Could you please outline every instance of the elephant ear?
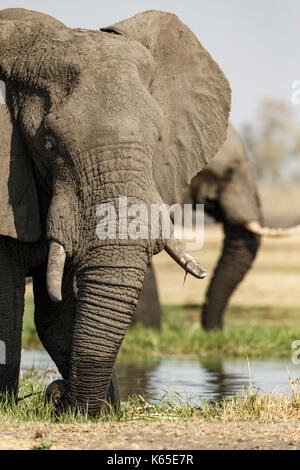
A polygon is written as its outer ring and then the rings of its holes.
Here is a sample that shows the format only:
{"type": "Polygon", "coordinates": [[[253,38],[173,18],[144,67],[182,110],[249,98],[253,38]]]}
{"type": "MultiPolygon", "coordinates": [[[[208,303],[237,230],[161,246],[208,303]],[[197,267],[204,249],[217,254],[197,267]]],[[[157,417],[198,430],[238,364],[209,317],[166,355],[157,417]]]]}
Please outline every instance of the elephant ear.
{"type": "Polygon", "coordinates": [[[227,220],[231,223],[241,225],[254,220],[262,222],[262,214],[260,201],[252,167],[244,144],[240,136],[231,124],[228,129],[227,139],[216,157],[208,167],[219,179],[223,180],[222,187],[219,193],[219,203],[227,220]]]}
{"type": "Polygon", "coordinates": [[[227,80],[216,63],[202,46],[194,34],[173,14],[152,10],[140,14],[102,30],[119,34],[140,42],[152,53],[156,66],[156,73],[150,91],[163,111],[165,118],[165,127],[162,132],[161,140],[155,152],[154,173],[155,183],[164,201],[170,204],[179,200],[181,192],[185,189],[192,179],[218,151],[225,140],[230,108],[231,94],[230,88],[227,80]]]}
{"type": "Polygon", "coordinates": [[[38,200],[37,194],[31,162],[17,128],[13,125],[8,107],[2,104],[0,107],[0,212],[0,235],[9,236],[24,242],[33,242],[39,239],[41,235],[40,216],[38,200]]]}

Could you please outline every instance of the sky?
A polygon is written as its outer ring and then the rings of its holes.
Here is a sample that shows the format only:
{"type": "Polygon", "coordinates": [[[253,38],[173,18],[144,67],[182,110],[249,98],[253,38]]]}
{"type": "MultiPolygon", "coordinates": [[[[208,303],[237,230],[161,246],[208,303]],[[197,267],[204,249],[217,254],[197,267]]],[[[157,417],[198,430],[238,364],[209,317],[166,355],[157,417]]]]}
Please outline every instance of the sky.
{"type": "Polygon", "coordinates": [[[281,99],[291,104],[300,123],[300,104],[292,104],[292,83],[300,78],[299,56],[300,52],[300,32],[299,28],[300,8],[300,0],[104,0],[0,0],[0,9],[16,7],[35,10],[50,14],[71,27],[94,29],[109,25],[148,9],[157,9],[174,13],[195,33],[202,44],[211,54],[221,67],[230,82],[232,90],[232,103],[231,120],[238,129],[244,124],[254,122],[259,104],[263,98],[281,99]]]}

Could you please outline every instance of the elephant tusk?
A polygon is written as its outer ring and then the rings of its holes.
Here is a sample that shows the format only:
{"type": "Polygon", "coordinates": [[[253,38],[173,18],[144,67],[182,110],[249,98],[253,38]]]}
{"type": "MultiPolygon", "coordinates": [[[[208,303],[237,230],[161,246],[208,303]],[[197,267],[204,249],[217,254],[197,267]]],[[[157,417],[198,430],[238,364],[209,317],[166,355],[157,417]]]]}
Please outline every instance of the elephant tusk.
{"type": "Polygon", "coordinates": [[[294,235],[298,233],[300,233],[300,224],[297,225],[292,227],[286,228],[275,228],[263,226],[257,221],[251,221],[247,223],[244,226],[247,230],[257,235],[277,238],[281,237],[285,237],[294,235]]]}
{"type": "Polygon", "coordinates": [[[64,247],[56,241],[50,241],[48,260],[47,273],[47,287],[48,293],[51,299],[55,302],[60,302],[62,299],[62,295],[61,291],[65,260],[66,258],[66,253],[64,247]]]}
{"type": "Polygon", "coordinates": [[[188,273],[189,273],[195,277],[201,279],[205,278],[207,276],[207,272],[199,262],[191,255],[187,252],[180,241],[173,236],[167,243],[164,249],[176,262],[178,264],[188,273]]]}

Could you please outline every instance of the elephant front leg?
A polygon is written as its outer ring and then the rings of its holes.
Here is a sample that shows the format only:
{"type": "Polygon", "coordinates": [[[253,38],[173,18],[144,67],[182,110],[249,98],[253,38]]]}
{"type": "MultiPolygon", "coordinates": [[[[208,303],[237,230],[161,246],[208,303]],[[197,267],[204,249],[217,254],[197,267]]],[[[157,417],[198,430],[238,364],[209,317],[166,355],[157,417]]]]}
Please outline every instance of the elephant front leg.
{"type": "MultiPolygon", "coordinates": [[[[54,381],[48,385],[45,395],[46,402],[51,401],[57,409],[63,409],[62,404],[64,401],[69,385],[68,381],[59,379],[54,381]]],[[[114,367],[109,387],[106,396],[106,400],[105,400],[115,413],[119,413],[120,409],[120,400],[119,389],[116,375],[114,367]]]]}
{"type": "Polygon", "coordinates": [[[153,268],[152,263],[148,263],[147,269],[144,280],[143,286],[135,313],[135,318],[141,321],[144,327],[149,328],[154,328],[160,331],[161,325],[161,310],[157,288],[155,276],[153,268]]]}
{"type": "Polygon", "coordinates": [[[21,348],[22,323],[24,308],[25,280],[25,274],[19,262],[15,251],[10,246],[10,240],[4,237],[0,237],[0,396],[5,397],[7,391],[9,399],[17,399],[18,382],[20,366],[21,348]]]}
{"type": "Polygon", "coordinates": [[[47,263],[45,262],[33,270],[33,287],[35,307],[34,318],[38,335],[43,345],[50,356],[55,363],[64,380],[68,381],[70,370],[70,364],[72,337],[76,305],[76,292],[74,278],[74,273],[68,262],[66,265],[62,287],[62,301],[58,303],[53,302],[48,295],[46,284],[46,275],[47,263]]]}

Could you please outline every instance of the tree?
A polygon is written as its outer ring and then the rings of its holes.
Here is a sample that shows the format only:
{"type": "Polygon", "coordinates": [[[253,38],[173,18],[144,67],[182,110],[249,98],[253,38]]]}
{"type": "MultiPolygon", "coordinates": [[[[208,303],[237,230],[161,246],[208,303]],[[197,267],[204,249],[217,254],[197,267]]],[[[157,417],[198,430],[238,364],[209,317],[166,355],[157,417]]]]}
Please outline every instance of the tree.
{"type": "Polygon", "coordinates": [[[259,106],[255,127],[247,123],[243,128],[242,133],[249,151],[253,158],[258,180],[269,181],[276,181],[282,179],[284,174],[288,174],[287,169],[292,159],[299,158],[300,154],[300,134],[291,105],[280,100],[270,99],[264,99],[259,106]]]}

